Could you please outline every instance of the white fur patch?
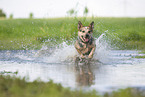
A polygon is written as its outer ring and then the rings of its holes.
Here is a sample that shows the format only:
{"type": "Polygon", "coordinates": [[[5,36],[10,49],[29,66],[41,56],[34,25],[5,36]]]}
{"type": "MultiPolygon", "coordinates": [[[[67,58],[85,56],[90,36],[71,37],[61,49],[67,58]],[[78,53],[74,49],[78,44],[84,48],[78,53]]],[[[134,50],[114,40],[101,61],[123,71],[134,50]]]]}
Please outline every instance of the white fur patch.
{"type": "Polygon", "coordinates": [[[85,29],[88,29],[86,26],[85,29]]]}

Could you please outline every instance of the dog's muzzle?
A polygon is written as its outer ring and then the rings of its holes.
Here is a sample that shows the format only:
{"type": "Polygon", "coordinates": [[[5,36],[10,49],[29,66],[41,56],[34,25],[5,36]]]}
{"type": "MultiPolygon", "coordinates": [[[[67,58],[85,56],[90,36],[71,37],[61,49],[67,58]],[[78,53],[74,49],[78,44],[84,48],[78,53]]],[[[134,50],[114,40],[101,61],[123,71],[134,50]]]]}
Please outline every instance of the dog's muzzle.
{"type": "Polygon", "coordinates": [[[87,33],[85,37],[86,38],[90,39],[89,38],[89,35],[87,33]]]}
{"type": "Polygon", "coordinates": [[[88,42],[90,37],[87,33],[84,38],[83,36],[84,42],[88,42]]]}

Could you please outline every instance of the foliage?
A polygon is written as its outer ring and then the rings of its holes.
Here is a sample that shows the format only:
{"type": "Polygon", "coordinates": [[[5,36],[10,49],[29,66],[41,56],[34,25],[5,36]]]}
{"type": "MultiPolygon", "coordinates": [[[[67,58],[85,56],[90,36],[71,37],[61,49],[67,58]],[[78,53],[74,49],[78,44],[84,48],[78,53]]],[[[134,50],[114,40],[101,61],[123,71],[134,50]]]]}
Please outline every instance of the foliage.
{"type": "Polygon", "coordinates": [[[0,17],[6,17],[6,15],[2,10],[1,8],[0,10],[0,17]]]}
{"type": "Polygon", "coordinates": [[[10,15],[9,19],[13,19],[13,14],[10,14],[10,15]]]}
{"type": "Polygon", "coordinates": [[[30,13],[29,16],[30,19],[34,18],[33,17],[33,13],[30,13]]]}
{"type": "Polygon", "coordinates": [[[77,15],[77,11],[75,9],[71,9],[67,11],[67,14],[70,16],[76,16],[77,15]]]}
{"type": "Polygon", "coordinates": [[[143,97],[145,96],[144,91],[137,88],[135,88],[119,89],[119,90],[108,93],[104,93],[103,95],[98,95],[98,94],[95,90],[89,91],[83,91],[78,89],[76,90],[72,90],[69,88],[65,88],[60,84],[55,84],[51,79],[48,83],[47,81],[46,83],[39,80],[36,80],[32,82],[28,82],[27,83],[26,78],[18,78],[14,76],[12,77],[8,75],[6,76],[0,75],[0,97],[143,97]]]}
{"type": "Polygon", "coordinates": [[[26,78],[22,78],[22,79],[14,77],[6,76],[4,76],[0,75],[0,97],[99,97],[96,94],[96,92],[90,92],[86,93],[80,90],[81,91],[73,90],[75,91],[71,91],[69,88],[65,88],[60,84],[56,84],[52,82],[54,81],[50,80],[49,82],[46,82],[46,83],[39,80],[38,80],[31,82],[26,82],[26,78]]]}
{"type": "Polygon", "coordinates": [[[3,70],[5,71],[1,71],[0,74],[18,74],[18,71],[14,72],[8,71],[3,70]]]}
{"type": "Polygon", "coordinates": [[[87,15],[89,11],[87,7],[87,5],[84,9],[84,16],[88,16],[87,15]]]}
{"type": "Polygon", "coordinates": [[[145,58],[145,54],[144,56],[136,56],[133,58],[145,58]]]}
{"type": "Polygon", "coordinates": [[[69,41],[67,42],[73,43],[77,36],[77,30],[78,20],[82,21],[83,25],[87,26],[88,25],[93,21],[95,22],[93,35],[97,38],[103,33],[107,36],[104,37],[108,43],[112,45],[112,47],[117,47],[120,49],[145,49],[145,18],[103,18],[99,17],[85,18],[79,18],[74,17],[76,18],[60,18],[40,19],[15,19],[11,20],[11,19],[0,20],[0,49],[5,49],[10,50],[15,49],[39,49],[44,43],[50,46],[56,45],[64,41],[69,41]]]}

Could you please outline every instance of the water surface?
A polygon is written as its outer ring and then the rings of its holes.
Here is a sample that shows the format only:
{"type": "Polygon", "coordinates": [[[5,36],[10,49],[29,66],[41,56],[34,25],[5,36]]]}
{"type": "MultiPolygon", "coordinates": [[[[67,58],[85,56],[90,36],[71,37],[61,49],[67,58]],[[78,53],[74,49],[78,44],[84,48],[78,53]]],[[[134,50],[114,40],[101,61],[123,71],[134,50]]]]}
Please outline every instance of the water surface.
{"type": "Polygon", "coordinates": [[[106,57],[102,58],[104,57],[98,55],[94,56],[94,58],[89,64],[85,65],[85,63],[80,64],[77,66],[75,62],[75,56],[74,52],[71,51],[72,55],[67,52],[64,53],[64,49],[68,48],[67,47],[65,48],[60,50],[60,49],[55,52],[52,50],[28,50],[16,50],[8,51],[10,50],[0,51],[0,72],[7,71],[15,72],[18,71],[18,76],[24,77],[25,76],[29,77],[28,81],[33,81],[39,78],[43,81],[47,82],[51,79],[56,83],[61,83],[63,86],[68,87],[75,88],[94,89],[102,91],[106,90],[109,88],[116,87],[120,88],[125,87],[132,87],[145,86],[145,60],[143,59],[137,59],[132,57],[138,55],[138,51],[119,50],[115,50],[109,51],[109,56],[103,55],[106,57]]]}

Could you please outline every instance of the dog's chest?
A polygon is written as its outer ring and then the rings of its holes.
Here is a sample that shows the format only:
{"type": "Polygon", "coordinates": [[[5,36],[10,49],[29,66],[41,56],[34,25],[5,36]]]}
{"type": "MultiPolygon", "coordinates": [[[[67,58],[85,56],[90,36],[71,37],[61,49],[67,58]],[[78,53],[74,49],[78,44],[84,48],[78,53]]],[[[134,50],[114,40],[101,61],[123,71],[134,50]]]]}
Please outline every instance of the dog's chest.
{"type": "Polygon", "coordinates": [[[89,44],[80,43],[79,46],[80,44],[80,50],[82,53],[86,53],[91,50],[92,46],[89,44]]]}

